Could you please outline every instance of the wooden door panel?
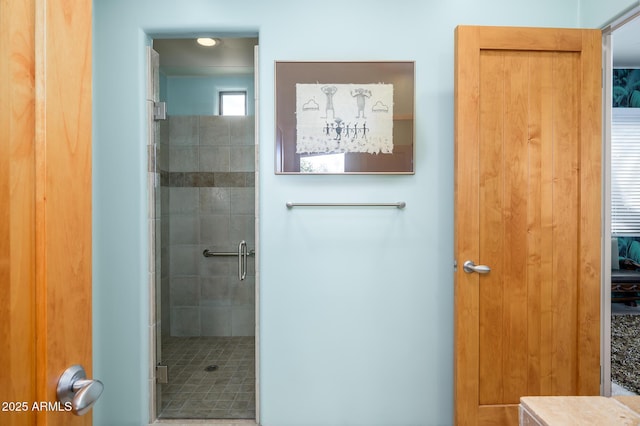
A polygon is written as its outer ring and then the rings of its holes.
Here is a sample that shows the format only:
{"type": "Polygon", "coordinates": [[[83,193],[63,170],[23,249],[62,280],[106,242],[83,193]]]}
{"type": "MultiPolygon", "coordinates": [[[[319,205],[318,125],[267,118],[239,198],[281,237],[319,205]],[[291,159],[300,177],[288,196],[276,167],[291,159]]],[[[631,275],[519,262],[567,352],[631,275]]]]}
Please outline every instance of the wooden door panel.
{"type": "MultiPolygon", "coordinates": [[[[78,363],[84,367],[88,377],[92,379],[91,248],[91,69],[92,58],[91,51],[91,5],[83,0],[46,0],[35,4],[41,8],[36,28],[37,52],[36,82],[41,91],[36,93],[36,169],[37,191],[36,198],[37,266],[37,323],[38,343],[36,349],[38,379],[37,400],[42,401],[56,401],[56,383],[66,368],[78,363]]],[[[77,417],[66,411],[47,411],[38,413],[38,424],[55,425],[91,425],[91,415],[77,417]]]]}
{"type": "Polygon", "coordinates": [[[492,267],[489,275],[465,274],[460,267],[456,274],[456,381],[456,424],[517,424],[517,405],[521,396],[596,394],[599,390],[599,329],[600,185],[599,92],[593,71],[600,68],[597,42],[599,31],[508,28],[458,27],[456,35],[456,258],[459,264],[469,260],[492,267]]]}
{"type": "Polygon", "coordinates": [[[0,343],[5,350],[0,351],[0,401],[20,404],[20,412],[7,405],[8,411],[0,411],[0,425],[91,425],[91,414],[79,418],[56,404],[56,384],[64,370],[74,364],[82,364],[91,378],[91,332],[92,326],[91,303],[91,34],[92,17],[91,3],[83,0],[7,0],[2,2],[0,17],[0,75],[4,76],[0,84],[0,132],[4,136],[0,145],[0,293],[3,302],[0,307],[0,343]]]}
{"type": "Polygon", "coordinates": [[[479,407],[477,416],[478,418],[478,424],[488,426],[518,425],[519,415],[517,406],[511,405],[483,405],[479,407]]]}
{"type": "Polygon", "coordinates": [[[0,201],[0,349],[0,402],[13,405],[4,407],[8,411],[0,411],[0,424],[5,425],[35,424],[35,411],[16,411],[16,403],[35,400],[35,307],[33,301],[35,297],[35,238],[34,206],[35,196],[34,164],[35,156],[33,142],[35,131],[33,124],[35,115],[34,71],[35,65],[33,25],[35,19],[33,4],[21,1],[3,2],[0,15],[0,99],[0,201]]]}

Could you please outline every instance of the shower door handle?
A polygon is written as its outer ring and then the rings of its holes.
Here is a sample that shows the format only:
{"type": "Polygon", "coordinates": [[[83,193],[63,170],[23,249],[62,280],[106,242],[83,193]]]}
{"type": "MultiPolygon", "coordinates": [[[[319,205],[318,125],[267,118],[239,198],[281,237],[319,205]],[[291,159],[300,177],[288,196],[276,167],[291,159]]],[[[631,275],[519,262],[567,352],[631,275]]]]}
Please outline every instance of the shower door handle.
{"type": "Polygon", "coordinates": [[[248,251],[246,241],[242,240],[239,244],[238,249],[238,276],[240,281],[245,280],[247,271],[247,263],[248,251]]]}

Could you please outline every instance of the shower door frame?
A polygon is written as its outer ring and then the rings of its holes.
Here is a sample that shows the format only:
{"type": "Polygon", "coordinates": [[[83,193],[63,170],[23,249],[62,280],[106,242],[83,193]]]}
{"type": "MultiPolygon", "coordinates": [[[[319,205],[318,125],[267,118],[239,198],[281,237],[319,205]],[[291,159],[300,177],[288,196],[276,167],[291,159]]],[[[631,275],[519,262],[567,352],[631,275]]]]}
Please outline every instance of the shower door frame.
{"type": "MultiPolygon", "coordinates": [[[[156,185],[160,186],[158,167],[159,162],[158,149],[159,140],[156,136],[157,126],[154,118],[153,107],[149,106],[147,110],[147,127],[148,131],[147,140],[144,141],[147,146],[147,156],[148,178],[147,189],[148,193],[149,225],[149,283],[148,288],[150,320],[149,359],[149,424],[158,425],[174,425],[182,419],[159,419],[159,403],[161,396],[157,393],[158,337],[158,330],[157,305],[160,295],[160,276],[156,270],[156,258],[159,254],[156,247],[156,199],[155,195],[156,185]]],[[[254,263],[255,271],[255,303],[254,307],[255,323],[254,335],[255,349],[255,419],[198,419],[198,424],[214,424],[220,426],[255,425],[259,424],[260,412],[260,393],[259,378],[260,374],[259,351],[259,316],[260,300],[259,293],[260,272],[259,263],[260,259],[259,240],[259,176],[260,170],[259,163],[259,48],[257,44],[254,48],[254,112],[255,186],[254,229],[255,245],[254,263]]],[[[153,92],[154,75],[156,71],[152,59],[152,46],[147,46],[145,52],[147,67],[146,79],[147,83],[147,96],[153,92]]],[[[159,38],[161,33],[154,36],[149,38],[159,38]]],[[[254,35],[259,41],[259,34],[254,35]]],[[[177,37],[172,33],[171,38],[177,37]]]]}

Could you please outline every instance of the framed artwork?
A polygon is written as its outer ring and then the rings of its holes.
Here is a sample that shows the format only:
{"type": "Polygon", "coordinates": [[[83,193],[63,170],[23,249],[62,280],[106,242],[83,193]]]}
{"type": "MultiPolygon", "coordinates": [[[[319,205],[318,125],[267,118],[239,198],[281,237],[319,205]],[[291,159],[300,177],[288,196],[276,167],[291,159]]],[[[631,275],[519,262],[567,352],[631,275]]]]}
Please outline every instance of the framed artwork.
{"type": "Polygon", "coordinates": [[[415,135],[414,112],[415,98],[414,93],[415,63],[411,61],[391,62],[380,61],[358,62],[309,62],[275,61],[276,143],[275,170],[277,174],[414,174],[415,135]]]}

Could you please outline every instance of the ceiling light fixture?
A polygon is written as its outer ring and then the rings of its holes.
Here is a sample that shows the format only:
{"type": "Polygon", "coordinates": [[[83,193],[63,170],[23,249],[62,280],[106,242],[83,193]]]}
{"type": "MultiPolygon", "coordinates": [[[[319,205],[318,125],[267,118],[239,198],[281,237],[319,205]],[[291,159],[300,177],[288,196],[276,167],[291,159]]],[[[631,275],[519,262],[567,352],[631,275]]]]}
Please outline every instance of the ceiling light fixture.
{"type": "Polygon", "coordinates": [[[219,40],[217,39],[206,37],[202,37],[204,38],[199,38],[197,39],[197,43],[203,46],[210,47],[214,46],[218,44],[219,44],[219,40]]]}

